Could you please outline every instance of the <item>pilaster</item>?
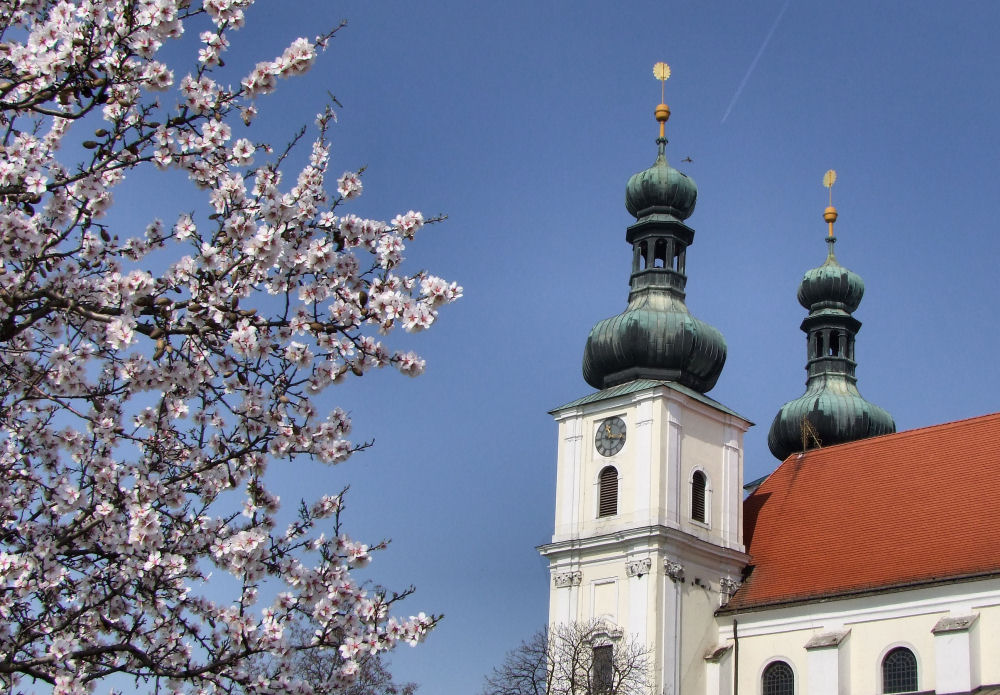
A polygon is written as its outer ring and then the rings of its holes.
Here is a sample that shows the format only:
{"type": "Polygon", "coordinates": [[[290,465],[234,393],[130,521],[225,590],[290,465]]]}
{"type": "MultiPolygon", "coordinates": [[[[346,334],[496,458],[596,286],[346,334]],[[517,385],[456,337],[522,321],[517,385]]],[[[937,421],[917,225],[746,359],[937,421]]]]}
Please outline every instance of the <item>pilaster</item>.
{"type": "Polygon", "coordinates": [[[968,693],[980,685],[978,670],[975,666],[978,659],[977,629],[978,613],[964,616],[947,616],[938,621],[932,631],[934,636],[935,670],[936,677],[935,690],[938,695],[946,695],[950,693],[968,693]]]}
{"type": "Polygon", "coordinates": [[[849,634],[849,630],[822,633],[811,638],[805,645],[807,655],[806,662],[807,691],[809,695],[849,695],[849,673],[846,661],[849,655],[845,641],[849,634]]]}

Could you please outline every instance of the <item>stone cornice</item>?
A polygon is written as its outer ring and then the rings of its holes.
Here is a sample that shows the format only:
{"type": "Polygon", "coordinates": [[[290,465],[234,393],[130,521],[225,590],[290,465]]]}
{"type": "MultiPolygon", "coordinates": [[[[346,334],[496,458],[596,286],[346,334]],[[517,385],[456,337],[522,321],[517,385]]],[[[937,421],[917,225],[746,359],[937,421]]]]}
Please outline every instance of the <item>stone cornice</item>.
{"type": "Polygon", "coordinates": [[[695,393],[691,395],[665,383],[650,378],[650,385],[642,390],[610,394],[595,399],[596,393],[584,398],[589,400],[583,403],[576,401],[549,411],[556,421],[598,414],[607,411],[619,410],[649,400],[661,399],[678,404],[707,416],[718,422],[736,427],[745,433],[754,423],[707,396],[695,393]]]}
{"type": "MultiPolygon", "coordinates": [[[[882,597],[897,594],[926,590],[933,591],[956,584],[993,581],[1000,580],[1000,572],[989,572],[974,575],[918,581],[904,584],[851,591],[842,593],[776,602],[738,608],[721,608],[716,615],[727,615],[735,612],[743,615],[788,610],[794,612],[799,608],[820,606],[829,607],[830,612],[837,612],[838,602],[862,601],[874,596],[882,597]]],[[[950,595],[961,595],[960,591],[948,590],[950,595]]],[[[881,602],[889,605],[890,601],[882,600],[881,602]]],[[[807,610],[816,610],[814,607],[807,610]]]]}
{"type": "Polygon", "coordinates": [[[663,550],[668,547],[670,555],[687,555],[700,556],[706,559],[719,560],[737,565],[745,565],[749,560],[749,556],[745,553],[700,539],[678,529],[661,525],[645,526],[582,538],[558,541],[538,546],[537,552],[553,561],[562,556],[569,555],[583,551],[597,550],[626,543],[636,548],[636,542],[646,541],[646,550],[663,550]]]}
{"type": "Polygon", "coordinates": [[[715,612],[720,620],[720,636],[731,636],[733,615],[738,616],[740,637],[752,637],[764,634],[815,628],[822,624],[840,625],[863,621],[892,619],[911,616],[968,611],[968,606],[1000,606],[1000,577],[994,575],[976,580],[956,581],[885,591],[872,590],[863,595],[857,594],[832,600],[824,599],[735,611],[724,607],[715,612]]]}

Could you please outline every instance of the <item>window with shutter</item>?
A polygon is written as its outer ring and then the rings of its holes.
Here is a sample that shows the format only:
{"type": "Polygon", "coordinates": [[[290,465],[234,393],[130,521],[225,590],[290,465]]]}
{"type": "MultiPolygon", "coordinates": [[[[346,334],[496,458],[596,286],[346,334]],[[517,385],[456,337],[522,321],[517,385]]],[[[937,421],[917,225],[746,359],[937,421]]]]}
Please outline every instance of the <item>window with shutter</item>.
{"type": "Polygon", "coordinates": [[[612,516],[617,514],[618,478],[618,473],[615,468],[610,466],[603,469],[599,475],[599,506],[598,517],[612,516]]]}
{"type": "Polygon", "coordinates": [[[691,504],[691,518],[696,521],[706,523],[706,500],[707,478],[701,471],[696,471],[692,477],[691,504]]]}

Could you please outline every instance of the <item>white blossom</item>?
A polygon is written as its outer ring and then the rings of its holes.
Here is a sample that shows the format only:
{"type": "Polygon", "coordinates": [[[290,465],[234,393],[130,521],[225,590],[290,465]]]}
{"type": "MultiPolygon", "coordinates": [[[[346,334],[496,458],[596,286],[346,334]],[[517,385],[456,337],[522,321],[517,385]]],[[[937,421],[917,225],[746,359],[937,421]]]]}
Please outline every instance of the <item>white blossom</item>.
{"type": "Polygon", "coordinates": [[[6,659],[2,681],[10,692],[28,691],[45,681],[52,693],[104,692],[93,674],[123,674],[151,690],[176,693],[300,693],[344,687],[357,677],[358,659],[424,637],[436,618],[390,616],[399,598],[377,592],[355,576],[383,547],[356,541],[342,531],[343,492],[304,502],[294,522],[268,485],[291,458],[336,465],[368,445],[351,442],[347,411],[320,412],[318,396],[334,385],[387,365],[413,377],[426,367],[422,357],[390,345],[392,329],[424,330],[434,323],[442,306],[462,296],[462,287],[425,273],[405,274],[404,248],[426,221],[414,210],[383,219],[362,218],[345,209],[363,191],[359,173],[330,178],[332,108],[317,116],[317,131],[300,171],[287,173],[283,147],[243,134],[281,80],[307,72],[332,34],[292,41],[277,57],[257,56],[243,81],[224,75],[222,61],[253,0],[60,0],[48,3],[25,0],[4,11],[4,140],[0,169],[0,517],[0,654],[6,659]],[[119,184],[143,169],[171,169],[190,180],[200,201],[137,229],[119,226],[108,212],[119,184]],[[344,660],[325,683],[305,683],[289,672],[290,654],[313,649],[342,654],[344,660]],[[189,44],[177,40],[192,29],[198,38],[189,44]],[[218,586],[232,586],[233,594],[220,598],[218,586]],[[303,640],[290,625],[308,626],[303,640]]]}

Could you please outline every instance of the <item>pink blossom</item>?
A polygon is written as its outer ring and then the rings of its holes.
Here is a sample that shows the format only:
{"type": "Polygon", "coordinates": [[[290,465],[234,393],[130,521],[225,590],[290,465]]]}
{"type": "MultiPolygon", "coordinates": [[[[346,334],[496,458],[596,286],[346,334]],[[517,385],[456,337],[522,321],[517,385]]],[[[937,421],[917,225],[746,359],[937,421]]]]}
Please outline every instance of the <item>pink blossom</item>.
{"type": "Polygon", "coordinates": [[[131,344],[134,338],[134,331],[133,326],[121,319],[112,319],[107,325],[106,332],[106,338],[109,345],[112,349],[118,350],[131,344]]]}
{"type": "Polygon", "coordinates": [[[345,172],[338,180],[338,192],[344,199],[352,199],[360,196],[363,188],[360,176],[352,172],[345,172]]]}
{"type": "MultiPolygon", "coordinates": [[[[277,58],[260,57],[243,82],[229,87],[218,67],[252,0],[206,0],[189,8],[176,0],[136,0],[123,9],[108,0],[16,3],[0,48],[6,86],[3,116],[8,135],[0,162],[0,185],[14,194],[0,200],[0,318],[20,328],[2,341],[4,408],[0,409],[0,509],[10,520],[0,547],[0,654],[25,654],[24,670],[5,673],[5,685],[17,692],[44,680],[55,693],[83,693],[101,685],[87,679],[97,672],[119,672],[167,692],[295,692],[342,687],[357,676],[357,659],[423,637],[435,619],[389,617],[395,599],[369,597],[352,573],[373,561],[375,548],[341,533],[342,492],[303,503],[297,521],[287,524],[268,469],[279,459],[311,459],[336,465],[366,445],[350,442],[351,419],[321,394],[334,385],[390,364],[411,377],[425,369],[422,357],[391,345],[393,329],[422,330],[433,324],[439,308],[461,296],[461,287],[422,272],[406,274],[403,251],[425,220],[414,210],[379,220],[339,210],[363,192],[359,173],[346,172],[333,186],[329,132],[336,115],[328,108],[316,118],[317,135],[299,159],[243,133],[278,82],[309,70],[331,34],[293,41],[277,58]],[[122,182],[165,167],[189,178],[200,201],[169,218],[131,226],[108,213],[122,182]],[[290,653],[338,649],[345,662],[322,683],[306,683],[289,672],[290,653]],[[193,46],[175,40],[196,26],[200,34],[193,46]],[[67,137],[86,146],[59,149],[67,137]],[[286,628],[302,621],[307,637],[286,628]]],[[[166,179],[155,179],[165,203],[173,199],[166,179]]]]}

